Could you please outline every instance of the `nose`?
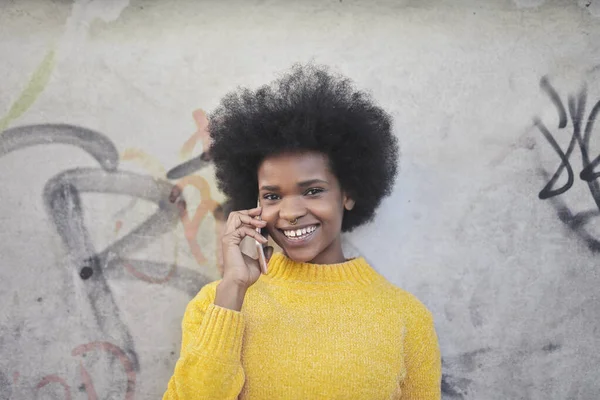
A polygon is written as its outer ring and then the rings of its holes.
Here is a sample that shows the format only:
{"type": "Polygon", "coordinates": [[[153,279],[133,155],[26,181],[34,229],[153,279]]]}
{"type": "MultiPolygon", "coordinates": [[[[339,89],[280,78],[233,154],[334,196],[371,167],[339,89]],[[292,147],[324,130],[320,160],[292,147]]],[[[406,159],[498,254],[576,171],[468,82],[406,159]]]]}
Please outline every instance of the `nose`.
{"type": "Polygon", "coordinates": [[[296,196],[288,196],[283,199],[280,203],[279,217],[284,220],[291,221],[297,220],[305,216],[307,212],[306,208],[302,199],[296,196]]]}

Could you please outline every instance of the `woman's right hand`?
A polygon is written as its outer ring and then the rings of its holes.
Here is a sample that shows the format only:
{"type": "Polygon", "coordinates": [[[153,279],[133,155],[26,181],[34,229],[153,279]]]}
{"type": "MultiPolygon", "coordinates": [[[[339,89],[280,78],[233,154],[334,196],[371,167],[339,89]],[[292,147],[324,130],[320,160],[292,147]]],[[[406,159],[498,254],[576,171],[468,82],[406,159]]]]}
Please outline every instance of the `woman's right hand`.
{"type": "MultiPolygon", "coordinates": [[[[258,261],[244,254],[241,250],[240,245],[243,239],[248,236],[256,240],[262,245],[267,244],[267,239],[255,230],[258,228],[265,228],[266,222],[256,218],[261,215],[262,209],[258,207],[250,210],[234,211],[230,213],[225,227],[222,239],[223,265],[223,282],[245,290],[255,283],[259,278],[261,274],[261,267],[258,261]]],[[[264,250],[270,254],[273,250],[269,248],[264,250]]]]}

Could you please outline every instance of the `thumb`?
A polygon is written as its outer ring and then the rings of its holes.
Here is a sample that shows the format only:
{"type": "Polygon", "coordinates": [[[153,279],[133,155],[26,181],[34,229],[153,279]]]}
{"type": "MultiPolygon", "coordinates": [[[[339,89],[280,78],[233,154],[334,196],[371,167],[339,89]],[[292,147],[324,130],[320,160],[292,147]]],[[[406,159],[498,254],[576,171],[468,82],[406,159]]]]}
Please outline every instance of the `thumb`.
{"type": "Polygon", "coordinates": [[[265,257],[267,264],[268,264],[273,254],[274,249],[273,248],[272,246],[266,246],[264,249],[265,257]]]}

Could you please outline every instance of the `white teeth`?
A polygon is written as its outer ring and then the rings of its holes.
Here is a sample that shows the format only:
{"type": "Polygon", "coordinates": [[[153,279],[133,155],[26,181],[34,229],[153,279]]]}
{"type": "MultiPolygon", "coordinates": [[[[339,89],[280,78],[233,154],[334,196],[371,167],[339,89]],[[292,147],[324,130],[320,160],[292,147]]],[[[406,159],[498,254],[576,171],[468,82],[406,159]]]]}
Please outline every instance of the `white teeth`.
{"type": "Polygon", "coordinates": [[[306,235],[311,233],[315,231],[317,227],[315,226],[310,226],[310,227],[294,230],[289,230],[283,231],[286,236],[290,238],[298,238],[306,235]]]}

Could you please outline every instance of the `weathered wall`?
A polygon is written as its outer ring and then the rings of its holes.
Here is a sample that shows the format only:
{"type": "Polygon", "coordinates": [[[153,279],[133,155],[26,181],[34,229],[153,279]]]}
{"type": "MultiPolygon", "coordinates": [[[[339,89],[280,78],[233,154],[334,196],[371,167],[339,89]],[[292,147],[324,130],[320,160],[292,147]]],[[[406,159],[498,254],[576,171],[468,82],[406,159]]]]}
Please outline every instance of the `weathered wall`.
{"type": "Polygon", "coordinates": [[[394,195],[386,201],[375,223],[347,236],[348,248],[360,251],[391,281],[415,293],[435,314],[444,360],[445,399],[595,399],[600,391],[599,313],[600,187],[593,172],[600,149],[595,121],[600,97],[600,2],[478,1],[199,1],[177,2],[132,0],[6,1],[0,2],[0,132],[0,239],[0,399],[156,399],[162,394],[179,352],[180,322],[185,305],[203,284],[217,277],[218,204],[224,199],[216,190],[211,167],[199,160],[206,138],[204,110],[211,111],[223,94],[237,86],[263,84],[298,60],[329,64],[369,90],[395,116],[395,131],[402,143],[401,173],[394,195]],[[185,214],[167,199],[173,184],[183,188],[188,202],[185,214]],[[188,177],[168,180],[166,171],[189,160],[188,177]]]}

